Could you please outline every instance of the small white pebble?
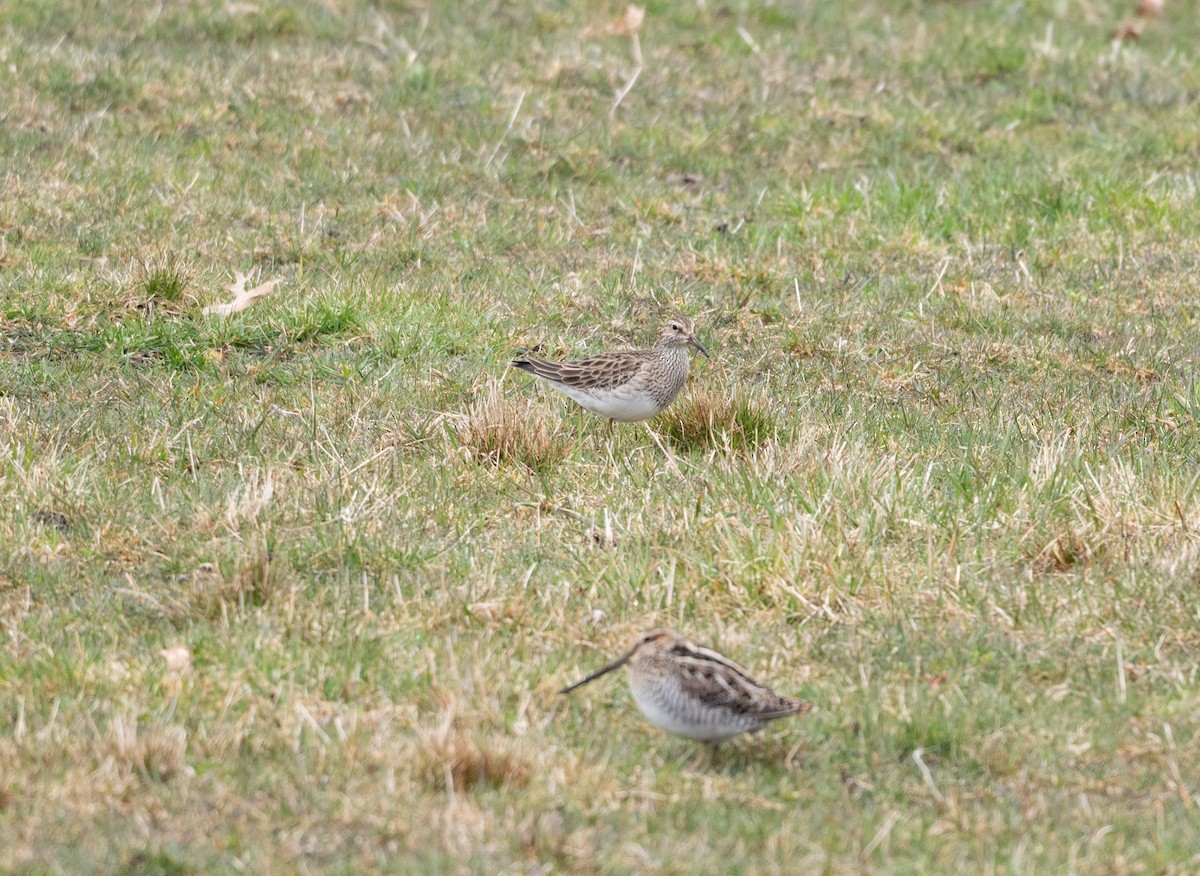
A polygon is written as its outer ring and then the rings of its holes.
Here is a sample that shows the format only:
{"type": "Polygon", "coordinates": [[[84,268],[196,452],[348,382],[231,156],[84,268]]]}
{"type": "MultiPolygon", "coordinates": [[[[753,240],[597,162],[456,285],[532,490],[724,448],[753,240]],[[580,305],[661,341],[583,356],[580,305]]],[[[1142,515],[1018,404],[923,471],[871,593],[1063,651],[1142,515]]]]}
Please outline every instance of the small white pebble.
{"type": "Polygon", "coordinates": [[[191,651],[184,645],[178,644],[161,650],[160,654],[164,659],[168,671],[177,674],[185,674],[191,670],[191,651]]]}

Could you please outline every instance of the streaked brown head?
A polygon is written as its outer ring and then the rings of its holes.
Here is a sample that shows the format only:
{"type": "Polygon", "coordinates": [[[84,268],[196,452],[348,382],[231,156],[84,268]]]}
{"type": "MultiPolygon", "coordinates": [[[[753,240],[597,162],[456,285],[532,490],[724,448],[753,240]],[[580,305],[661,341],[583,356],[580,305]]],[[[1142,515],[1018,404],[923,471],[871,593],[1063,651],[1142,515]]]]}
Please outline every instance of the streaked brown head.
{"type": "Polygon", "coordinates": [[[683,347],[689,345],[693,346],[706,357],[710,357],[709,351],[696,338],[693,321],[684,315],[676,315],[669,319],[663,329],[659,343],[659,347],[683,347]]]}

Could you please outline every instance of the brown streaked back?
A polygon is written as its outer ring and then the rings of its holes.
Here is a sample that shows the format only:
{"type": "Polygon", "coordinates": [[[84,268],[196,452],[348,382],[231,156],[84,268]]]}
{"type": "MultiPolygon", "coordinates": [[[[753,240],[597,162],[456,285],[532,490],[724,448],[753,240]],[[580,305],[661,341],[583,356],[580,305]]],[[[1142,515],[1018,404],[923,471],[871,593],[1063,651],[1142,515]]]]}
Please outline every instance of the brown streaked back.
{"type": "Polygon", "coordinates": [[[530,356],[512,360],[511,366],[534,374],[539,377],[579,389],[610,389],[628,383],[652,357],[652,351],[642,350],[629,350],[620,352],[604,353],[574,362],[558,363],[530,356]]]}
{"type": "Polygon", "coordinates": [[[812,707],[807,703],[778,693],[755,680],[742,666],[712,650],[676,636],[665,650],[675,665],[681,685],[687,693],[707,705],[720,706],[733,712],[766,721],[809,711],[812,707]]]}

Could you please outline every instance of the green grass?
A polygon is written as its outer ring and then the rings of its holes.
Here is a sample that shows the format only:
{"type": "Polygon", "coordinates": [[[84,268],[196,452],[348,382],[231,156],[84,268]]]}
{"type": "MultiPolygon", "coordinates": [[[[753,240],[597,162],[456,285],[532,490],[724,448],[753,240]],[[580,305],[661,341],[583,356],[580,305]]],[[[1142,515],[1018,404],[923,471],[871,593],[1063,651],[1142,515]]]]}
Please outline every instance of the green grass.
{"type": "Polygon", "coordinates": [[[1192,873],[1200,866],[1200,637],[1198,624],[1200,252],[1195,242],[1200,23],[1175,4],[1133,44],[1106,41],[1124,8],[1085,2],[649,3],[639,42],[644,68],[616,106],[635,67],[628,38],[584,35],[623,13],[622,4],[109,4],[20,2],[0,10],[0,579],[0,869],[13,872],[1192,873]],[[647,726],[616,677],[561,699],[555,693],[660,624],[718,648],[818,711],[708,753],[647,726]],[[654,428],[606,425],[505,365],[523,347],[566,358],[650,339],[668,312],[688,312],[714,359],[696,359],[690,387],[654,428]],[[224,319],[202,313],[240,270],[281,284],[247,311],[224,319]]]}

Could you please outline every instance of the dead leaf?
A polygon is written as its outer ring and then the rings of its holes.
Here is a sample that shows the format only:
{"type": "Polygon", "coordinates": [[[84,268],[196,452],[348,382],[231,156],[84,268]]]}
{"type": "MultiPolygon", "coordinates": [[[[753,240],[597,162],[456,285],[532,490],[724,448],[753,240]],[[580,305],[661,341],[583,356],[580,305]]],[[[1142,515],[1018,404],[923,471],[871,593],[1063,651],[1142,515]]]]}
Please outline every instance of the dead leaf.
{"type": "Polygon", "coordinates": [[[612,23],[612,32],[616,35],[631,36],[637,33],[644,21],[645,15],[645,9],[631,4],[627,6],[624,17],[612,23]]]}
{"type": "Polygon", "coordinates": [[[1137,14],[1142,17],[1156,17],[1162,14],[1164,7],[1164,0],[1140,0],[1137,7],[1137,14]]]}
{"type": "Polygon", "coordinates": [[[645,9],[630,3],[623,16],[604,25],[589,25],[583,32],[582,37],[609,36],[635,36],[644,22],[645,14],[645,9]]]}
{"type": "Polygon", "coordinates": [[[214,314],[225,316],[236,314],[246,309],[259,298],[271,292],[280,281],[279,279],[270,280],[252,288],[246,289],[248,276],[239,271],[235,271],[235,281],[222,287],[233,295],[233,299],[228,303],[210,305],[203,309],[203,314],[214,314]]]}
{"type": "Polygon", "coordinates": [[[1144,26],[1144,22],[1137,20],[1125,22],[1110,31],[1109,38],[1113,40],[1135,40],[1141,37],[1144,26]]]}
{"type": "Polygon", "coordinates": [[[165,661],[167,670],[172,673],[180,675],[187,674],[191,669],[191,653],[188,647],[182,644],[178,644],[162,649],[159,652],[165,661]]]}

